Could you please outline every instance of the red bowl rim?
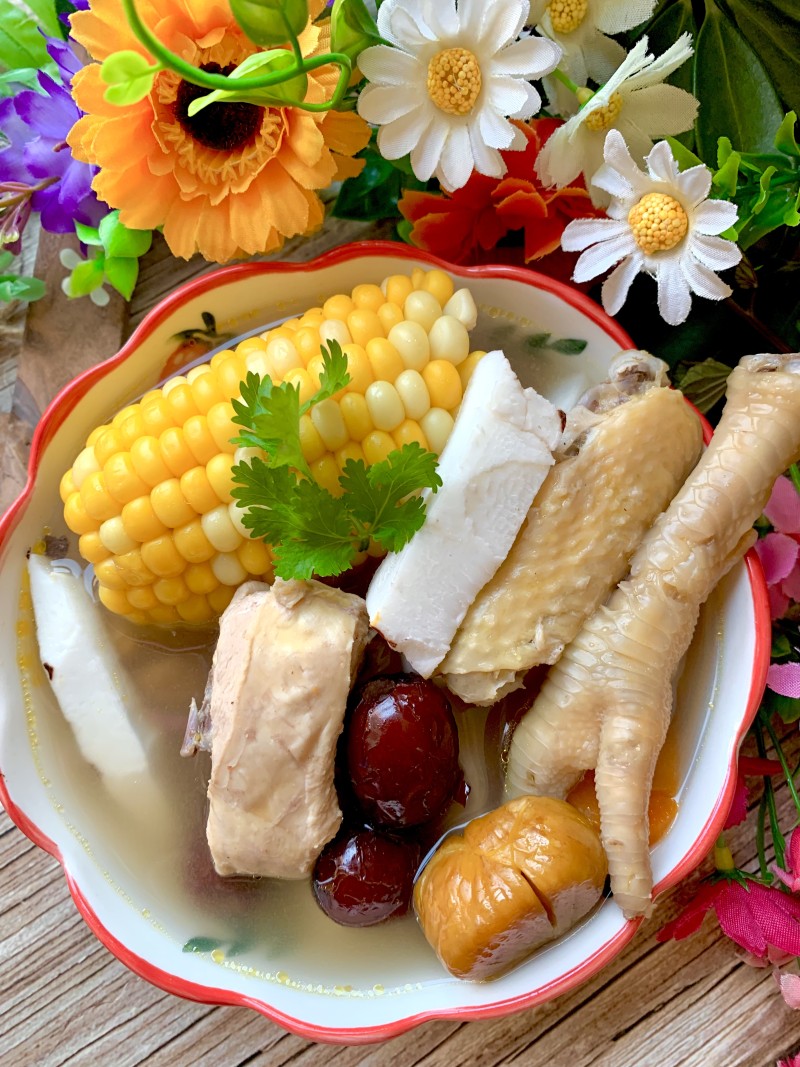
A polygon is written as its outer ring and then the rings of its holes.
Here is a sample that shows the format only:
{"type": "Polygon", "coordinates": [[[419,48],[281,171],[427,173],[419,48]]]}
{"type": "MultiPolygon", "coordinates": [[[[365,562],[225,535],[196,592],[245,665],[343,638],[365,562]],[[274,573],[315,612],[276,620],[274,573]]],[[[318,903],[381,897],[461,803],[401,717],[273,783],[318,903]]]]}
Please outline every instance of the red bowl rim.
{"type": "MultiPolygon", "coordinates": [[[[456,266],[418,249],[388,241],[364,241],[342,245],[308,262],[246,262],[212,270],[178,287],[147,314],[119,351],[112,357],[87,370],[65,386],[50,403],[37,426],[32,441],[26,486],[0,520],[0,552],[20,519],[31,496],[44,450],[64,420],[97,381],[132,356],[136,350],[178,307],[222,284],[260,275],[316,271],[358,258],[387,256],[423,262],[463,278],[478,277],[518,281],[557,296],[594,322],[625,350],[637,347],[624,329],[586,295],[557,280],[525,267],[510,265],[456,266]]],[[[387,1040],[425,1022],[438,1019],[475,1020],[501,1016],[539,1005],[580,985],[604,967],[633,939],[642,919],[630,920],[595,953],[560,977],[527,993],[482,1005],[427,1010],[374,1026],[340,1028],[319,1026],[291,1016],[255,997],[178,978],[135,953],[104,926],[69,870],[58,846],[12,800],[0,767],[0,800],[17,828],[61,863],[70,893],[81,915],[99,941],[131,971],[171,994],[204,1003],[248,1007],[295,1034],[312,1041],[352,1045],[387,1040]]],[[[653,897],[672,887],[698,866],[709,852],[724,825],[736,787],[738,749],[758,709],[765,686],[771,646],[771,618],[765,580],[757,554],[751,549],[745,558],[755,617],[754,665],[746,709],[730,749],[730,760],[723,788],[705,824],[682,860],[654,887],[653,897]]],[[[706,442],[712,431],[703,419],[706,442]]]]}

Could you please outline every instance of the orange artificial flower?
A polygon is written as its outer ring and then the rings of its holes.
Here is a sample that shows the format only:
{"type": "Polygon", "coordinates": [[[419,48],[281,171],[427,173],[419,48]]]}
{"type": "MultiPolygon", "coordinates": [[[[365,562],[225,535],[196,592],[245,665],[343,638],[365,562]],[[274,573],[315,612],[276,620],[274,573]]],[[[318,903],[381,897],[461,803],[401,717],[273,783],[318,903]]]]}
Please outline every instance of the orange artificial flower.
{"type": "Polygon", "coordinates": [[[535,172],[535,161],[545,142],[561,123],[559,119],[545,118],[526,123],[514,122],[527,138],[527,147],[520,151],[500,151],[508,171],[500,180],[474,172],[466,185],[452,193],[436,193],[406,190],[397,205],[401,213],[412,225],[410,242],[454,263],[481,262],[510,232],[522,230],[524,239],[524,259],[526,263],[540,259],[558,250],[564,228],[573,218],[602,216],[605,212],[594,207],[582,181],[561,189],[543,187],[535,172]]]}
{"type": "MultiPolygon", "coordinates": [[[[159,71],[150,94],[138,103],[120,107],[105,102],[99,62],[87,66],[74,77],[73,96],[85,115],[72,128],[68,140],[75,158],[100,167],[92,185],[99,197],[120,211],[121,222],[133,229],[161,228],[172,253],[186,259],[196,252],[216,262],[277,250],[288,237],[308,233],[323,224],[324,210],[316,191],[359,172],[364,163],[351,157],[369,142],[369,126],[353,112],[308,112],[292,107],[260,107],[252,104],[214,103],[190,119],[186,111],[191,100],[207,91],[185,82],[175,71],[159,71]]],[[[187,61],[215,72],[228,72],[259,48],[241,32],[225,0],[141,0],[137,7],[142,20],[167,47],[187,61]]],[[[151,59],[129,27],[119,0],[91,0],[91,9],[71,16],[72,35],[100,62],[115,51],[133,50],[151,59]]],[[[310,0],[310,20],[299,39],[305,57],[330,51],[329,24],[313,24],[324,6],[324,0],[310,0]]],[[[307,103],[331,98],[337,79],[337,69],[327,65],[308,75],[307,103]]]]}

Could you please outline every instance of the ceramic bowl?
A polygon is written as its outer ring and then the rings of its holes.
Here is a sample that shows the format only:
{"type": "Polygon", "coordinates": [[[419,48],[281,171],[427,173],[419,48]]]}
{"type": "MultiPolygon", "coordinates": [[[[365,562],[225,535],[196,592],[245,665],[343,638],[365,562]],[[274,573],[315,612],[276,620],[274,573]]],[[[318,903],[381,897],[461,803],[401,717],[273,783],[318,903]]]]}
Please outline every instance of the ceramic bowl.
{"type": "MultiPolygon", "coordinates": [[[[204,802],[200,764],[177,771],[186,706],[167,707],[161,726],[165,739],[152,773],[180,781],[181,802],[174,805],[171,829],[133,826],[105,795],[99,776],[80,756],[39,664],[28,603],[22,590],[26,552],[46,527],[61,532],[58,481],[92,428],[166,376],[227,340],[320,303],[327,296],[410,268],[443,264],[402,245],[375,243],[343,247],[309,264],[245,264],[216,271],[178,289],[149,314],[119,353],[66,386],[46,412],[34,437],[29,483],[0,524],[0,685],[0,796],[13,820],[30,838],[60,861],[77,906],[96,936],[133,971],[171,993],[206,1002],[245,1005],[308,1039],[349,1043],[382,1040],[432,1018],[477,1019],[526,1009],[572,989],[606,965],[634,936],[638,923],[625,921],[612,897],[572,932],[510,973],[489,983],[471,984],[449,977],[429,949],[412,917],[361,931],[337,927],[316,909],[306,885],[294,884],[302,903],[284,894],[219,884],[209,870],[202,832],[204,802]]],[[[761,698],[769,653],[769,622],[763,578],[753,555],[734,568],[708,601],[683,669],[675,709],[679,810],[673,825],[651,853],[657,894],[687,875],[710,850],[725,818],[734,791],[736,750],[761,698]]],[[[471,287],[480,311],[479,345],[509,344],[519,375],[565,407],[603,376],[609,360],[622,348],[634,347],[624,331],[581,293],[523,268],[485,266],[452,272],[471,287]],[[573,343],[542,351],[542,336],[573,343]]]]}

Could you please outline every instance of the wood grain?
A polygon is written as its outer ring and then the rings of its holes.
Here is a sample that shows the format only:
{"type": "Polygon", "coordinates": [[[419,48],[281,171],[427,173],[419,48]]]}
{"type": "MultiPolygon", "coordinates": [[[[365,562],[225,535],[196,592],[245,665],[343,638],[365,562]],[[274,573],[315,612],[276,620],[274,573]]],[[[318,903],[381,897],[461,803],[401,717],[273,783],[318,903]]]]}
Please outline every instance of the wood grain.
{"type": "MultiPolygon", "coordinates": [[[[682,942],[656,943],[655,932],[678,912],[710,868],[709,863],[657,902],[654,912],[624,953],[584,986],[541,1007],[499,1019],[464,1023],[443,1021],[426,1024],[381,1046],[321,1046],[288,1033],[250,1010],[198,1004],[168,995],[128,972],[93,936],[73,905],[58,863],[32,843],[0,812],[0,1065],[12,1067],[196,1067],[385,1067],[539,1067],[773,1067],[778,1057],[800,1048],[800,1013],[785,1008],[769,971],[746,967],[710,917],[697,935],[682,942]]],[[[53,394],[76,371],[111,354],[147,311],[177,284],[209,269],[203,261],[176,264],[159,240],[145,260],[126,324],[126,308],[101,313],[85,300],[67,303],[51,280],[51,303],[32,308],[22,351],[15,410],[0,427],[0,502],[22,476],[29,426],[53,394]]],[[[329,224],[318,236],[286,247],[285,258],[307,258],[346,240],[389,235],[364,223],[329,224]]],[[[729,841],[739,865],[755,870],[755,789],[747,822],[729,832],[729,841]]],[[[787,790],[778,791],[781,824],[788,829],[797,817],[787,790]]],[[[55,278],[58,242],[43,244],[42,262],[55,278]]],[[[792,756],[800,758],[800,735],[793,729],[792,756]]]]}

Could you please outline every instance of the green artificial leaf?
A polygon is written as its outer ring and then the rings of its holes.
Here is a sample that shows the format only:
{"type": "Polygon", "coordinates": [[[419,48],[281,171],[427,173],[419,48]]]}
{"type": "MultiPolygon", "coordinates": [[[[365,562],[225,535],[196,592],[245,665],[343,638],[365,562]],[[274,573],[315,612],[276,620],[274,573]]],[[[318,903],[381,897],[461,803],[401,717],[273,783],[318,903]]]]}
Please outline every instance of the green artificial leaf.
{"type": "Polygon", "coordinates": [[[45,37],[39,32],[37,20],[12,0],[0,0],[0,68],[11,71],[21,68],[44,68],[52,63],[46,48],[45,37]]]}
{"type": "Polygon", "coordinates": [[[753,215],[759,214],[763,209],[766,204],[770,194],[770,184],[773,177],[777,172],[777,168],[773,166],[768,166],[761,174],[759,182],[759,195],[751,210],[753,215]]]}
{"type": "Polygon", "coordinates": [[[104,60],[100,69],[100,77],[109,85],[104,94],[104,99],[113,105],[124,106],[136,103],[142,100],[151,92],[155,77],[161,68],[159,64],[152,64],[140,53],[130,50],[126,50],[113,53],[104,60]]]}
{"type": "Polygon", "coordinates": [[[704,162],[711,163],[716,159],[718,137],[728,136],[740,152],[766,152],[772,148],[772,131],[779,127],[783,118],[783,109],[767,73],[757,54],[715,0],[705,0],[706,16],[698,34],[694,68],[694,91],[701,104],[695,126],[698,151],[704,162]]]}
{"type": "Polygon", "coordinates": [[[785,724],[791,724],[800,720],[800,699],[792,698],[778,694],[767,688],[765,692],[761,707],[769,714],[777,714],[785,724]]]}
{"type": "Polygon", "coordinates": [[[139,272],[139,263],[137,258],[106,256],[104,261],[105,277],[109,284],[127,300],[130,300],[139,272]]]}
{"type": "MultiPolygon", "coordinates": [[[[38,78],[39,71],[35,68],[21,68],[0,74],[0,97],[14,96],[22,88],[40,90],[38,78]]],[[[55,73],[50,67],[46,68],[47,73],[55,73]]]]}
{"type": "Polygon", "coordinates": [[[18,300],[32,302],[37,300],[44,296],[46,289],[45,283],[39,279],[30,277],[2,274],[0,278],[0,301],[7,301],[18,300]]]}
{"type": "Polygon", "coordinates": [[[374,147],[369,146],[358,155],[366,161],[360,174],[343,182],[332,211],[333,215],[338,218],[369,221],[388,218],[397,214],[397,204],[404,187],[419,189],[425,186],[415,179],[405,180],[400,170],[389,161],[384,159],[374,147]]]}
{"type": "Polygon", "coordinates": [[[14,254],[7,250],[0,250],[0,273],[4,272],[7,267],[11,265],[14,260],[14,254]]]}
{"type": "Polygon", "coordinates": [[[62,29],[55,3],[51,0],[24,0],[25,4],[36,17],[40,26],[51,37],[62,37],[62,29]]]}
{"type": "Polygon", "coordinates": [[[273,85],[251,90],[221,89],[214,90],[191,101],[187,110],[191,118],[204,108],[216,102],[230,102],[251,103],[262,106],[277,105],[302,102],[306,96],[308,80],[302,71],[292,74],[298,68],[295,56],[283,47],[255,53],[245,59],[228,77],[233,80],[258,74],[264,75],[286,71],[286,79],[273,85]]]}
{"type": "Polygon", "coordinates": [[[674,384],[704,415],[725,395],[728,377],[732,368],[713,359],[709,358],[701,362],[690,364],[683,374],[677,375],[674,384]]]}
{"type": "Polygon", "coordinates": [[[773,190],[765,204],[757,215],[746,213],[743,217],[743,223],[738,228],[737,242],[744,252],[766,235],[784,225],[792,225],[791,219],[796,208],[796,198],[794,190],[785,186],[773,190]]]}
{"type": "Polygon", "coordinates": [[[704,165],[702,160],[693,152],[687,148],[682,142],[673,137],[667,137],[666,139],[680,170],[683,171],[699,165],[704,165]]]}
{"type": "Polygon", "coordinates": [[[89,246],[102,246],[102,242],[98,230],[95,228],[76,221],[75,228],[76,233],[82,243],[89,246]]]}
{"type": "Polygon", "coordinates": [[[800,224],[800,189],[794,202],[789,204],[783,215],[783,221],[786,226],[795,227],[800,224]]]}
{"type": "Polygon", "coordinates": [[[75,298],[87,295],[102,285],[104,278],[104,258],[102,254],[98,257],[84,261],[76,266],[72,271],[69,279],[70,297],[75,298]]]}
{"type": "Polygon", "coordinates": [[[251,41],[262,46],[286,45],[292,35],[296,36],[304,29],[309,17],[307,0],[230,0],[230,8],[238,24],[251,41]]]}
{"type": "Polygon", "coordinates": [[[782,633],[773,633],[773,636],[770,659],[773,660],[790,660],[793,652],[791,643],[787,635],[782,633]]]}
{"type": "Polygon", "coordinates": [[[791,156],[800,157],[800,148],[797,143],[795,135],[795,127],[797,119],[795,111],[789,111],[785,116],[776,134],[774,141],[774,145],[779,151],[791,156]]]}
{"type": "Polygon", "coordinates": [[[741,159],[741,154],[733,150],[729,138],[721,136],[718,141],[717,158],[718,170],[712,175],[712,182],[726,198],[734,198],[737,189],[741,159]]]}
{"type": "Polygon", "coordinates": [[[128,229],[119,219],[119,210],[109,212],[99,223],[98,232],[100,240],[107,256],[111,257],[132,258],[138,259],[148,251],[152,242],[152,231],[128,229]]]}
{"type": "Polygon", "coordinates": [[[360,52],[371,45],[380,43],[382,39],[378,33],[377,26],[362,0],[334,0],[331,12],[331,51],[346,54],[354,63],[360,52]]]}
{"type": "Polygon", "coordinates": [[[786,105],[796,112],[800,112],[800,79],[798,75],[798,58],[800,54],[800,23],[797,0],[725,0],[740,31],[756,51],[786,105]]]}

